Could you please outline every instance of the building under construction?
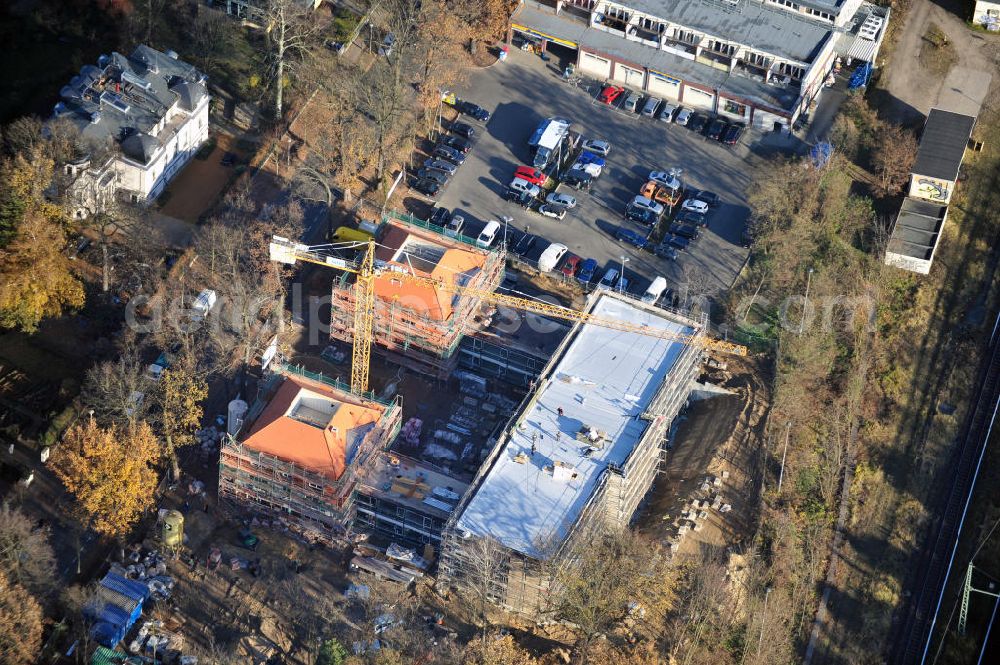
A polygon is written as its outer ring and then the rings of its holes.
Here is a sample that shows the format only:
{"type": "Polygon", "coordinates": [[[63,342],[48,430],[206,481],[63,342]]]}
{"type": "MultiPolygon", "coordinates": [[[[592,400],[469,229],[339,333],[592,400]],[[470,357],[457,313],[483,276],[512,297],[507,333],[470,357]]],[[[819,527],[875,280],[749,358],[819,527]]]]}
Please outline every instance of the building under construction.
{"type": "MultiPolygon", "coordinates": [[[[385,216],[377,235],[376,263],[387,268],[375,280],[376,301],[373,328],[374,341],[391,362],[440,378],[446,378],[458,363],[458,348],[463,336],[477,327],[480,299],[422,282],[402,279],[391,271],[393,266],[449,284],[494,291],[503,280],[504,252],[487,250],[477,246],[475,240],[459,235],[446,235],[443,229],[409,216],[390,213],[385,216]]],[[[331,337],[348,343],[353,343],[354,305],[353,275],[346,273],[334,282],[332,292],[331,337]]]]}
{"type": "MultiPolygon", "coordinates": [[[[627,526],[658,471],[668,429],[685,404],[700,367],[702,349],[679,341],[578,323],[563,341],[499,439],[445,527],[439,574],[455,587],[489,574],[493,584],[493,601],[511,611],[532,615],[544,607],[549,577],[544,571],[567,552],[576,538],[604,525],[627,526]]],[[[705,324],[616,294],[598,291],[587,307],[594,316],[696,336],[703,336],[705,324]]]]}
{"type": "Polygon", "coordinates": [[[236,434],[226,436],[221,447],[219,474],[219,496],[222,501],[243,509],[282,517],[296,529],[324,538],[340,531],[353,516],[353,496],[363,476],[392,442],[400,429],[401,408],[398,402],[385,402],[353,394],[347,386],[332,379],[297,368],[285,367],[270,376],[236,434]]]}

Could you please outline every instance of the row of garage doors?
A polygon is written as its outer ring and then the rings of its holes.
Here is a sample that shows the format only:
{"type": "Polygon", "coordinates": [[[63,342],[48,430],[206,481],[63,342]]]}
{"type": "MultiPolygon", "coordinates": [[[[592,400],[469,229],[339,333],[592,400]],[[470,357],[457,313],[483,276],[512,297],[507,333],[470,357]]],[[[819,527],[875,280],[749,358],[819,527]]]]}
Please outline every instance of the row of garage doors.
{"type": "MultiPolygon", "coordinates": [[[[611,80],[636,89],[644,89],[652,94],[674,100],[681,100],[682,86],[679,79],[651,70],[648,75],[648,81],[644,70],[631,67],[585,51],[580,52],[580,70],[603,80],[611,80]]],[[[695,108],[712,110],[714,106],[714,94],[689,86],[683,86],[683,102],[695,108]]]]}

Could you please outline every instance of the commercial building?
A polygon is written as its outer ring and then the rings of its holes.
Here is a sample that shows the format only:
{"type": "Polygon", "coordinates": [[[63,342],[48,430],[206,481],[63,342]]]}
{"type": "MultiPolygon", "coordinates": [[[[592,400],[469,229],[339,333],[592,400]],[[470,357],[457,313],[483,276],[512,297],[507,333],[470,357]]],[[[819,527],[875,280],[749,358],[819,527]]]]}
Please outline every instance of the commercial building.
{"type": "Polygon", "coordinates": [[[976,122],[976,117],[933,108],[929,114],[922,133],[916,159],[912,168],[908,192],[895,223],[887,248],[885,260],[887,264],[922,274],[929,273],[940,236],[946,220],[948,207],[958,180],[960,168],[976,122]]]}
{"type": "MultiPolygon", "coordinates": [[[[577,324],[561,344],[502,434],[445,528],[439,574],[455,587],[483,574],[481,542],[495,543],[500,547],[491,566],[494,602],[510,610],[531,615],[543,606],[548,587],[546,566],[564,555],[576,536],[604,524],[627,526],[640,502],[658,472],[666,433],[687,399],[700,365],[701,349],[683,343],[630,332],[620,332],[588,324],[577,324]]],[[[596,316],[692,335],[703,334],[704,324],[610,292],[598,292],[589,302],[588,310],[596,316]]]]}
{"type": "Polygon", "coordinates": [[[511,30],[575,60],[578,70],[587,76],[614,82],[765,130],[789,127],[802,113],[806,113],[833,71],[838,55],[848,65],[874,61],[884,37],[888,11],[858,0],[775,0],[625,0],[616,3],[605,0],[524,0],[511,19],[511,30]]]}
{"type": "MultiPolygon", "coordinates": [[[[376,263],[385,268],[375,280],[376,297],[373,334],[376,344],[390,361],[443,379],[457,366],[459,345],[464,335],[476,328],[481,299],[425,282],[405,279],[398,273],[404,271],[452,285],[495,291],[503,278],[504,251],[481,248],[474,239],[458,235],[446,235],[443,229],[406,215],[388,212],[377,232],[376,263]]],[[[346,342],[352,342],[355,298],[352,275],[346,274],[334,282],[332,292],[331,337],[346,342]]]]}
{"type": "Polygon", "coordinates": [[[392,442],[400,428],[401,406],[396,402],[385,402],[351,393],[348,387],[328,378],[292,367],[284,367],[269,377],[237,433],[224,438],[220,454],[219,499],[241,509],[281,517],[296,529],[322,537],[337,533],[353,518],[354,495],[364,476],[392,442]]]}
{"type": "Polygon", "coordinates": [[[61,101],[55,105],[53,118],[71,122],[79,131],[80,143],[90,148],[79,159],[61,166],[70,183],[67,192],[67,203],[74,217],[81,218],[99,211],[114,196],[126,196],[134,202],[145,203],[153,201],[207,139],[209,129],[208,114],[210,97],[205,84],[205,76],[171,51],[163,53],[144,45],[138,45],[129,57],[116,53],[100,56],[96,65],[87,65],[60,91],[61,101]],[[108,150],[110,144],[116,144],[116,149],[108,150]]]}

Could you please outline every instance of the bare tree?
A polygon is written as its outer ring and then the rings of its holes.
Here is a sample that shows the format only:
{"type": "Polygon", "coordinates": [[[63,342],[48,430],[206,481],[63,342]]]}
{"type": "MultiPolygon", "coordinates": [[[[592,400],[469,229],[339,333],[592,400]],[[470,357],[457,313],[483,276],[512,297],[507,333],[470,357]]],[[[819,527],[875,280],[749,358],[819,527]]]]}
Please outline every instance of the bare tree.
{"type": "Polygon", "coordinates": [[[116,360],[97,363],[87,371],[81,393],[81,398],[86,408],[93,410],[95,417],[103,424],[114,423],[122,425],[132,425],[145,418],[149,405],[146,399],[136,397],[146,392],[149,380],[146,376],[146,368],[141,358],[141,351],[133,336],[127,334],[116,360]]]}
{"type": "Polygon", "coordinates": [[[285,79],[293,73],[300,61],[309,57],[312,50],[317,47],[320,27],[313,19],[308,5],[298,0],[268,0],[264,21],[269,27],[270,59],[274,74],[275,96],[275,118],[281,119],[284,109],[284,97],[285,79]]]}
{"type": "Polygon", "coordinates": [[[12,507],[7,501],[0,505],[0,573],[13,583],[17,583],[37,593],[45,593],[54,586],[55,558],[48,540],[47,529],[30,518],[20,510],[12,507]]]}
{"type": "Polygon", "coordinates": [[[911,169],[917,153],[917,142],[913,133],[894,123],[884,123],[873,150],[872,163],[876,177],[876,193],[882,196],[895,196],[908,181],[911,169]]]}
{"type": "Polygon", "coordinates": [[[470,602],[477,616],[481,630],[481,636],[484,640],[490,626],[489,612],[490,605],[501,600],[498,580],[508,565],[507,549],[496,539],[488,537],[478,537],[466,540],[462,544],[461,556],[463,564],[455,573],[457,577],[454,581],[460,595],[470,602]]]}

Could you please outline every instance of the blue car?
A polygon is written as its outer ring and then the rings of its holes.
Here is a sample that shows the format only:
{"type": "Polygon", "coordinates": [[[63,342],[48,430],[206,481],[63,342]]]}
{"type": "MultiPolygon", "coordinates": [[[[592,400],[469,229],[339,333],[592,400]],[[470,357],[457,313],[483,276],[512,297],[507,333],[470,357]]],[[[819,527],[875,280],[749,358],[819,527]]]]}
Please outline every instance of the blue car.
{"type": "Polygon", "coordinates": [[[578,281],[583,284],[587,284],[593,280],[598,265],[596,260],[589,258],[581,263],[577,278],[578,281]]]}
{"type": "Polygon", "coordinates": [[[602,157],[590,151],[583,151],[576,161],[580,165],[593,164],[602,167],[606,164],[606,160],[602,157]]]}
{"type": "Polygon", "coordinates": [[[624,228],[620,228],[616,233],[616,239],[633,245],[640,249],[644,248],[647,243],[647,238],[644,236],[632,230],[624,228]]]}

